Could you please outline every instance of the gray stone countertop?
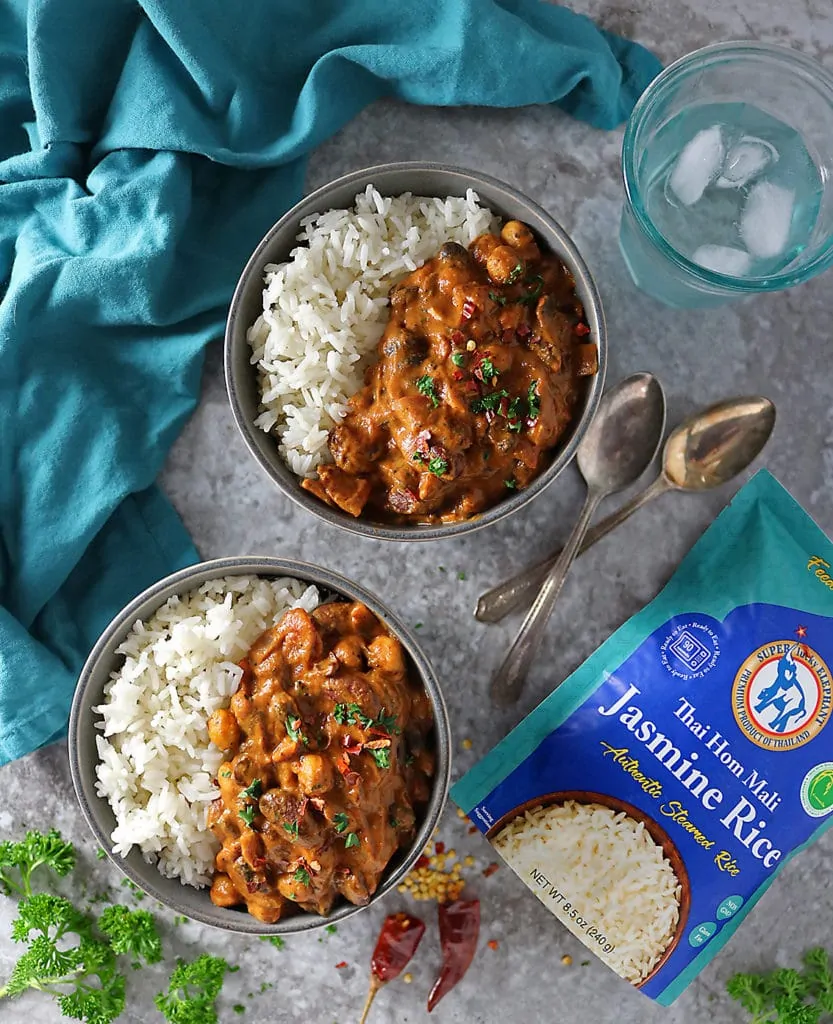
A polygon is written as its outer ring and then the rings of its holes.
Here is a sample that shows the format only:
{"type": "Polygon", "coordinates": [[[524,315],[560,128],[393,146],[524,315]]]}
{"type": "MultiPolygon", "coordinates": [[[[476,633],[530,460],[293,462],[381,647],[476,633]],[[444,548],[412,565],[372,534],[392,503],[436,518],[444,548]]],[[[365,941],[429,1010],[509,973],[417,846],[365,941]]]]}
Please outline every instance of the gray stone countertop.
{"type": "MultiPolygon", "coordinates": [[[[219,344],[208,355],[200,407],[172,451],[161,480],[205,557],[249,553],[291,556],[326,565],[369,586],[411,624],[423,623],[419,636],[443,679],[454,733],[454,776],[459,777],[630,615],[651,599],[735,488],[696,497],[666,496],[601,543],[574,568],[519,708],[496,712],[485,697],[488,681],[518,622],[482,627],[470,615],[478,593],[564,540],[581,502],[581,487],[574,467],[547,494],[507,521],[463,539],[422,545],[383,544],[358,539],[314,519],[280,497],[248,456],[232,422],[223,386],[219,344]]],[[[830,275],[799,288],[711,312],[671,313],[634,290],[616,247],[622,191],[619,170],[621,132],[600,133],[551,109],[418,109],[384,101],[371,107],[313,155],[308,172],[309,189],[354,168],[389,160],[434,160],[475,167],[510,182],[547,208],[572,234],[595,274],[606,309],[610,335],[609,382],[642,368],[656,372],[667,389],[671,425],[697,407],[735,393],[767,393],[778,405],[778,425],[763,461],[829,533],[833,528],[833,413],[829,359],[822,354],[833,313],[830,275]]],[[[745,1015],[722,992],[732,972],[788,962],[811,944],[829,942],[833,921],[833,886],[824,880],[833,850],[833,832],[790,864],[726,948],[669,1010],[657,1007],[588,954],[505,867],[486,879],[480,872],[492,859],[485,841],[448,809],[440,837],[460,855],[477,859],[466,874],[483,907],[481,946],[465,979],[440,1005],[431,1018],[441,1022],[594,1021],[603,1024],[741,1022],[745,1015]]],[[[373,1023],[426,1021],[425,1000],[439,963],[435,904],[414,904],[394,892],[380,906],[340,926],[336,935],[290,938],[283,949],[187,924],[160,910],[168,962],[129,977],[127,1021],[160,1021],[151,996],[164,987],[172,958],[209,949],[242,966],[226,983],[219,1019],[257,1024],[356,1022],[366,989],[370,953],[383,915],[405,907],[425,916],[430,930],[412,967],[413,983],[391,985],[379,995],[371,1019],[373,1023]],[[256,994],[262,982],[275,983],[265,995],[256,994]],[[231,1008],[238,1001],[247,1007],[241,1018],[231,1008]]],[[[577,6],[604,25],[653,46],[665,62],[711,41],[752,37],[797,47],[833,66],[833,7],[825,0],[735,0],[580,0],[577,6]]],[[[72,794],[63,742],[3,769],[0,834],[55,825],[82,847],[82,866],[75,876],[94,890],[108,886],[127,895],[114,868],[97,858],[72,794]]],[[[31,993],[0,1009],[3,1024],[58,1021],[59,1015],[46,999],[31,993]]],[[[0,899],[0,977],[6,977],[17,952],[9,936],[10,901],[0,899]]]]}

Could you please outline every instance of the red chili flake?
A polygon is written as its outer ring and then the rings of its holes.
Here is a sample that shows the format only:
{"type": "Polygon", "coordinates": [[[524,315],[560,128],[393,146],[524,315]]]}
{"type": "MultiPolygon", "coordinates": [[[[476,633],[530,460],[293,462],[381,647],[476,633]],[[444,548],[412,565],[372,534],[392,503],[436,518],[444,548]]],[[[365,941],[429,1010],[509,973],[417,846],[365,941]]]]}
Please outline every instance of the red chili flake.
{"type": "Polygon", "coordinates": [[[529,335],[531,331],[531,329],[528,324],[524,323],[520,323],[516,329],[516,334],[521,337],[525,337],[529,335]]]}
{"type": "Polygon", "coordinates": [[[483,876],[487,878],[494,874],[499,868],[499,864],[495,862],[491,862],[482,872],[483,876]]]}
{"type": "Polygon", "coordinates": [[[476,381],[470,379],[465,386],[465,390],[470,393],[479,394],[480,389],[476,381]]]}
{"type": "Polygon", "coordinates": [[[509,407],[508,399],[504,397],[505,398],[501,398],[498,409],[499,414],[505,418],[506,418],[508,413],[508,405],[509,407]]]}
{"type": "Polygon", "coordinates": [[[361,742],[345,734],[342,741],[344,747],[347,754],[355,756],[361,753],[363,745],[361,742]]]}
{"type": "Polygon", "coordinates": [[[360,780],[360,776],[357,772],[351,771],[344,775],[346,785],[349,787],[355,786],[360,780]]]}
{"type": "Polygon", "coordinates": [[[246,888],[249,893],[252,894],[258,891],[259,883],[256,881],[248,881],[246,884],[246,888]]]}
{"type": "Polygon", "coordinates": [[[252,865],[255,870],[261,870],[266,864],[266,859],[263,857],[255,857],[252,861],[252,865]]]}
{"type": "Polygon", "coordinates": [[[499,942],[493,939],[488,941],[487,944],[488,947],[493,950],[497,950],[499,947],[499,942]]]}
{"type": "Polygon", "coordinates": [[[338,770],[346,779],[349,774],[352,774],[349,757],[347,753],[343,753],[341,757],[336,760],[336,766],[338,770]]]}
{"type": "Polygon", "coordinates": [[[426,867],[429,865],[429,858],[426,854],[422,854],[418,859],[415,864],[415,869],[426,867]]]}
{"type": "Polygon", "coordinates": [[[391,742],[390,738],[385,738],[371,741],[364,744],[365,748],[370,750],[381,749],[391,746],[391,742]]]}
{"type": "Polygon", "coordinates": [[[445,852],[445,843],[441,841],[435,842],[435,851],[437,854],[441,854],[445,852]]]}
{"type": "Polygon", "coordinates": [[[348,963],[345,961],[341,961],[335,965],[336,969],[342,969],[347,967],[348,963]]]}
{"type": "Polygon", "coordinates": [[[491,409],[485,410],[485,418],[487,423],[491,423],[495,420],[496,416],[495,412],[491,409]]]}
{"type": "Polygon", "coordinates": [[[468,834],[476,834],[478,831],[477,827],[471,824],[468,828],[468,834]]]}
{"type": "Polygon", "coordinates": [[[580,336],[584,336],[590,334],[590,329],[588,325],[583,323],[578,323],[575,328],[575,333],[580,336]]]}
{"type": "Polygon", "coordinates": [[[465,375],[463,371],[459,370],[454,370],[452,376],[455,381],[459,381],[463,379],[465,375]]]}
{"type": "Polygon", "coordinates": [[[212,785],[216,787],[219,787],[219,783],[217,778],[216,777],[212,779],[212,785]]]}
{"type": "Polygon", "coordinates": [[[318,811],[323,813],[326,805],[324,800],[321,798],[309,798],[309,803],[318,811]]]}
{"type": "Polygon", "coordinates": [[[472,299],[467,298],[464,303],[462,310],[462,320],[470,320],[476,310],[476,306],[472,299]]]}
{"type": "Polygon", "coordinates": [[[465,342],[465,337],[463,333],[458,330],[454,330],[451,334],[450,339],[453,345],[463,345],[465,342]]]}
{"type": "Polygon", "coordinates": [[[479,365],[478,367],[474,369],[473,374],[474,377],[481,382],[484,381],[483,371],[479,365]]]}

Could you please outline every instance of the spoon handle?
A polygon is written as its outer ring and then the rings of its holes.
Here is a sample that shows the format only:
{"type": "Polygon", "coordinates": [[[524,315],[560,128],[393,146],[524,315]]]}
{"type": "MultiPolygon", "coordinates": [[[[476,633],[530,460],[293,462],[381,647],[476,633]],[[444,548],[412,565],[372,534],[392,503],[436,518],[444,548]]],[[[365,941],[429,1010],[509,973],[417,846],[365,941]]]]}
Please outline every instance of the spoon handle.
{"type": "Polygon", "coordinates": [[[518,698],[525,682],[528,671],[538,650],[548,621],[572,563],[576,556],[593,514],[603,496],[602,492],[592,489],[588,492],[583,508],[570,536],[555,564],[549,571],[502,664],[493,678],[490,691],[492,699],[503,707],[514,703],[518,698]]]}
{"type": "MultiPolygon", "coordinates": [[[[527,567],[513,577],[495,586],[481,595],[476,606],[475,617],[483,623],[496,623],[513,611],[528,603],[540,586],[549,571],[555,564],[561,552],[557,552],[531,567],[527,567]]],[[[595,543],[627,519],[637,510],[673,487],[664,476],[659,476],[647,487],[635,495],[617,510],[589,529],[577,554],[582,555],[595,543]]]]}

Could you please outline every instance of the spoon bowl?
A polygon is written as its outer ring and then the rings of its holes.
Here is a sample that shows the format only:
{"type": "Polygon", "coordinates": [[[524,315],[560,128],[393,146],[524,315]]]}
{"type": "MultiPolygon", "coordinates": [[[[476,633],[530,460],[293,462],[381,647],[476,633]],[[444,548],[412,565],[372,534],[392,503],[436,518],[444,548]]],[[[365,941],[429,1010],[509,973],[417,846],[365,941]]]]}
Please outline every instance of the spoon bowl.
{"type": "Polygon", "coordinates": [[[579,446],[577,457],[578,466],[589,488],[601,488],[607,494],[620,490],[634,482],[647,468],[655,457],[662,439],[665,420],[665,397],[658,379],[651,374],[643,372],[628,377],[604,396],[598,412],[579,446]]]}
{"type": "Polygon", "coordinates": [[[679,490],[700,491],[710,489],[727,482],[745,469],[758,456],[770,437],[775,424],[776,415],[775,406],[768,398],[761,396],[743,396],[720,402],[689,418],[669,435],[663,454],[663,475],[671,486],[679,490]]]}

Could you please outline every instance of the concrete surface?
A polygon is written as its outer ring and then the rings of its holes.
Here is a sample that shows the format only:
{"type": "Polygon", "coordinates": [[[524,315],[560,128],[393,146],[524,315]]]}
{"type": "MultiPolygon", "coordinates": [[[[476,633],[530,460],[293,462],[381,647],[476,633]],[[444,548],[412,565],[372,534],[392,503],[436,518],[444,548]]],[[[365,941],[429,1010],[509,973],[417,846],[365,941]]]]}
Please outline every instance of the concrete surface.
{"type": "MultiPolygon", "coordinates": [[[[470,615],[477,593],[564,539],[582,494],[574,470],[523,514],[464,540],[415,546],[373,544],[325,526],[281,499],[248,456],[234,429],[223,386],[218,345],[208,359],[201,406],[173,450],[161,480],[206,557],[253,552],[298,556],[360,579],[412,623],[425,623],[419,633],[444,682],[455,736],[457,778],[622,622],[652,597],[734,489],[697,497],[668,496],[632,520],[580,562],[569,582],[519,709],[495,712],[486,698],[487,681],[516,626],[480,627],[470,615]]],[[[308,173],[310,189],[348,170],[387,160],[439,160],[476,167],[509,181],[546,207],[571,231],[597,278],[607,313],[610,335],[610,382],[634,370],[653,369],[667,386],[670,424],[697,407],[733,393],[763,392],[777,401],[779,421],[763,460],[829,533],[833,528],[833,421],[827,336],[833,311],[830,275],[795,290],[713,312],[670,313],[636,291],[625,274],[616,239],[622,193],[619,174],[620,133],[599,133],[551,109],[483,110],[418,109],[384,102],[369,109],[314,155],[308,173]]],[[[448,845],[478,861],[467,873],[483,907],[482,946],[465,980],[431,1016],[440,1023],[517,1021],[676,1024],[710,1019],[716,1024],[740,1023],[745,1016],[722,992],[732,972],[787,962],[812,943],[828,940],[833,924],[833,887],[825,880],[833,833],[791,864],[720,956],[670,1010],[659,1009],[588,955],[506,868],[484,880],[480,872],[491,859],[488,848],[449,810],[441,834],[448,845]],[[561,966],[562,954],[572,954],[573,966],[561,966]]],[[[164,986],[172,957],[207,949],[222,953],[242,968],[227,981],[219,1019],[257,1023],[357,1021],[365,993],[370,952],[383,915],[410,905],[396,894],[375,911],[360,915],[331,936],[290,938],[283,950],[174,922],[162,912],[169,963],[129,977],[127,1021],[160,1021],[151,997],[164,986]],[[237,1001],[247,1006],[242,1018],[231,1009],[237,1001]],[[256,994],[262,982],[275,983],[265,995],[256,994]]],[[[833,67],[833,7],[825,0],[773,4],[767,0],[580,0],[578,6],[606,26],[655,47],[665,62],[713,40],[756,38],[795,46],[833,67]]],[[[116,871],[98,860],[72,797],[63,743],[2,770],[1,834],[54,824],[81,844],[83,865],[77,874],[94,891],[108,885],[121,892],[116,871]]],[[[377,998],[372,1023],[426,1021],[425,1000],[439,962],[434,905],[418,904],[430,927],[413,968],[413,984],[393,984],[377,998]]],[[[56,1021],[59,1013],[34,993],[0,1009],[4,1024],[56,1021]]],[[[0,900],[0,978],[7,975],[16,952],[8,937],[9,901],[0,900]]]]}

